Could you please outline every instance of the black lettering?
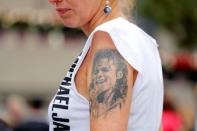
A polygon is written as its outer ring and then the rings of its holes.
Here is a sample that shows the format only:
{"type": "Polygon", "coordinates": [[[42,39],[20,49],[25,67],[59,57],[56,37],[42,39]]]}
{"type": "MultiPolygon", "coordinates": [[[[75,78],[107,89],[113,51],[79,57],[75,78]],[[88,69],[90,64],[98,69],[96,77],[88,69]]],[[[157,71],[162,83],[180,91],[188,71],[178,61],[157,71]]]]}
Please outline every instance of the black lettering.
{"type": "Polygon", "coordinates": [[[62,95],[69,94],[69,92],[70,90],[66,88],[64,88],[60,86],[58,91],[57,94],[58,95],[62,95]]]}
{"type": "Polygon", "coordinates": [[[68,97],[56,96],[54,101],[57,100],[61,101],[58,103],[62,103],[62,101],[65,101],[67,105],[69,102],[69,98],[68,97]]]}
{"type": "MultiPolygon", "coordinates": [[[[60,95],[68,95],[70,91],[70,89],[66,88],[63,87],[65,86],[69,86],[67,87],[71,86],[71,82],[73,73],[79,60],[79,57],[78,57],[71,66],[68,72],[68,74],[64,79],[61,84],[57,93],[57,95],[54,100],[54,103],[60,103],[58,104],[53,104],[52,107],[52,112],[55,108],[57,109],[61,109],[68,110],[69,98],[70,97],[57,96],[60,95]]],[[[52,116],[54,128],[52,129],[55,131],[70,131],[70,130],[69,121],[70,123],[69,119],[65,118],[59,118],[57,113],[53,113],[52,116]]],[[[80,56],[82,54],[81,52],[80,56]]]]}
{"type": "Polygon", "coordinates": [[[54,121],[53,124],[53,125],[57,127],[54,127],[54,131],[70,131],[70,126],[59,123],[54,121]]]}
{"type": "Polygon", "coordinates": [[[79,58],[77,58],[74,63],[76,64],[78,62],[79,58]]]}
{"type": "Polygon", "coordinates": [[[74,68],[70,68],[69,71],[69,72],[73,72],[74,70],[74,68]]]}
{"type": "Polygon", "coordinates": [[[76,66],[76,64],[72,64],[71,68],[75,68],[76,66]]]}
{"type": "Polygon", "coordinates": [[[68,110],[68,106],[67,105],[63,105],[53,104],[52,108],[52,112],[54,108],[63,109],[64,109],[68,110]]]}
{"type": "Polygon", "coordinates": [[[73,74],[71,72],[70,76],[71,78],[73,74]]]}
{"type": "Polygon", "coordinates": [[[60,84],[62,85],[69,86],[71,86],[71,83],[65,82],[64,81],[60,84]]]}
{"type": "Polygon", "coordinates": [[[65,77],[64,80],[66,80],[62,82],[61,85],[71,86],[71,78],[69,77],[65,77]]]}
{"type": "Polygon", "coordinates": [[[64,122],[69,123],[69,119],[59,118],[57,117],[57,113],[53,113],[52,115],[53,121],[64,122]]]}
{"type": "Polygon", "coordinates": [[[65,77],[64,80],[68,82],[72,81],[71,80],[71,78],[69,77],[65,77]]]}

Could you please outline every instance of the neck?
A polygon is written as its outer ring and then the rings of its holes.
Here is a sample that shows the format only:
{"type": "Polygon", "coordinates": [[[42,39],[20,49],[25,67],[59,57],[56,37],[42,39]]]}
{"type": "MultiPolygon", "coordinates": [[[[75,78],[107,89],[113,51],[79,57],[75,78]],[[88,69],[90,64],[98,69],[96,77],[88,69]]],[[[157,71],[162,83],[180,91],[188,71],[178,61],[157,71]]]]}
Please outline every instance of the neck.
{"type": "Polygon", "coordinates": [[[112,8],[111,12],[109,14],[105,14],[103,8],[104,10],[104,6],[102,5],[105,5],[105,0],[102,0],[101,6],[99,8],[95,16],[86,24],[81,27],[81,28],[86,35],[86,36],[90,36],[88,35],[99,25],[103,23],[118,17],[122,16],[124,17],[123,13],[121,11],[118,7],[118,2],[115,0],[114,0],[111,2],[110,3],[111,8],[112,8]]]}

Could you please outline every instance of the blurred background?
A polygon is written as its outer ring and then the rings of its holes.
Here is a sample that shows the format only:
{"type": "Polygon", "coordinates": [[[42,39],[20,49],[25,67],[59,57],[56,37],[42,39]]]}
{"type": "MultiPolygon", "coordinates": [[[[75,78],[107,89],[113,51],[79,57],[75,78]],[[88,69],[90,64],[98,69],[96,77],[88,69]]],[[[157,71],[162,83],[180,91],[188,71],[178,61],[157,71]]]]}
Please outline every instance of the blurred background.
{"type": "MultiPolygon", "coordinates": [[[[0,3],[0,118],[10,126],[15,127],[29,120],[39,119],[47,123],[47,107],[69,67],[73,62],[75,58],[81,51],[85,43],[86,37],[79,29],[70,29],[64,27],[46,0],[21,0],[17,1],[7,0],[1,0],[0,3]]],[[[156,39],[159,45],[159,50],[162,58],[164,79],[165,93],[164,111],[162,121],[163,131],[192,131],[197,130],[196,112],[197,96],[197,13],[197,0],[137,0],[133,13],[133,21],[140,27],[156,39]]]]}

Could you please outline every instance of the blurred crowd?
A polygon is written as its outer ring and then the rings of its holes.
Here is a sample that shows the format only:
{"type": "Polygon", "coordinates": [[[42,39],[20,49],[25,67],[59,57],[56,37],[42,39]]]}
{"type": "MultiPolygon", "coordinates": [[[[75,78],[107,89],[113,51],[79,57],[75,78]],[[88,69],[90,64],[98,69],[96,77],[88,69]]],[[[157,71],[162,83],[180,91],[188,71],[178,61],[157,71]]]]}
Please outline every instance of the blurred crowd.
{"type": "Polygon", "coordinates": [[[21,96],[17,95],[14,95],[7,97],[4,104],[5,106],[5,110],[4,114],[1,114],[0,123],[0,131],[48,131],[49,129],[48,123],[47,120],[46,111],[44,108],[43,110],[44,106],[45,103],[43,99],[38,97],[36,98],[25,99],[21,96]]]}

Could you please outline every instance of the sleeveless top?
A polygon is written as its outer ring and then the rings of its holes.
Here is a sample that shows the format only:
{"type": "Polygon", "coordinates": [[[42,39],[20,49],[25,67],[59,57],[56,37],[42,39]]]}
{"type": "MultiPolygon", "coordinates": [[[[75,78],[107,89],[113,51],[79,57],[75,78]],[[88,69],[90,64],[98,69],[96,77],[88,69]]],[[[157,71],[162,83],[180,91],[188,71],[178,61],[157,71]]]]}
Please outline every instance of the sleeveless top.
{"type": "Polygon", "coordinates": [[[89,107],[89,103],[86,98],[79,94],[75,85],[74,80],[75,75],[86,55],[91,45],[92,37],[96,31],[103,31],[108,33],[112,39],[114,43],[116,48],[123,57],[138,73],[133,89],[132,94],[132,98],[131,109],[129,114],[128,127],[128,131],[158,131],[161,123],[161,119],[163,103],[163,86],[162,69],[161,62],[156,41],[137,26],[127,21],[126,19],[120,17],[104,23],[95,28],[93,32],[89,36],[83,49],[81,54],[79,55],[71,66],[65,77],[62,81],[57,92],[51,102],[48,109],[49,123],[50,127],[50,131],[90,131],[89,107]]]}

